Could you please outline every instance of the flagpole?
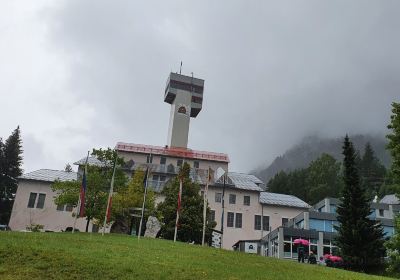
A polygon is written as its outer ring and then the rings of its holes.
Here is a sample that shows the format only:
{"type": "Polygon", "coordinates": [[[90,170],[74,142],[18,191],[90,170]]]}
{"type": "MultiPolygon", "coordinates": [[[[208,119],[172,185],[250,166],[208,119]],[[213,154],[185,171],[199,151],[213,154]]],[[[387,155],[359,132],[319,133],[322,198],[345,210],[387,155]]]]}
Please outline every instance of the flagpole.
{"type": "Polygon", "coordinates": [[[177,231],[179,219],[179,215],[181,202],[182,188],[182,179],[181,177],[179,178],[180,182],[178,197],[178,204],[176,218],[175,228],[174,237],[174,242],[176,242],[177,235],[177,231]]]}
{"type": "Polygon", "coordinates": [[[115,156],[113,166],[113,172],[110,187],[109,196],[108,196],[106,212],[104,220],[102,232],[102,236],[104,236],[105,230],[106,225],[110,215],[111,208],[111,204],[113,192],[114,183],[116,167],[117,155],[116,153],[115,156]]]}
{"type": "Polygon", "coordinates": [[[204,195],[203,200],[203,227],[202,242],[202,246],[204,246],[205,240],[206,222],[206,214],[208,199],[207,201],[208,188],[210,181],[210,168],[209,166],[207,173],[207,181],[205,187],[204,195]]]}
{"type": "Polygon", "coordinates": [[[138,239],[140,239],[142,229],[142,225],[144,216],[145,205],[147,192],[148,179],[149,173],[149,167],[147,167],[145,182],[144,191],[143,201],[141,213],[141,217],[139,225],[138,239]]]}
{"type": "Polygon", "coordinates": [[[223,185],[222,202],[222,208],[221,225],[221,248],[223,248],[223,242],[224,232],[223,234],[224,228],[224,217],[225,199],[225,195],[226,177],[228,175],[224,174],[223,181],[223,185]]]}
{"type": "MultiPolygon", "coordinates": [[[[78,203],[76,209],[76,213],[73,226],[72,233],[76,232],[75,231],[76,224],[78,217],[79,213],[80,215],[81,202],[82,204],[81,199],[81,195],[79,195],[78,203]]],[[[90,151],[87,152],[87,157],[85,162],[84,173],[85,175],[87,172],[87,167],[88,159],[90,151]]]]}

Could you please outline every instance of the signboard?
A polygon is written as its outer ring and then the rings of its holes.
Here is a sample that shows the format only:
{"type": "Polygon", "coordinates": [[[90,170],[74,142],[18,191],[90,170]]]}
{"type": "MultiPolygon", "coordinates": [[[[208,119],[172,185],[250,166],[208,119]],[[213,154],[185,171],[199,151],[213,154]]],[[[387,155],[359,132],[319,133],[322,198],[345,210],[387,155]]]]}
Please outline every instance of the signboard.
{"type": "Polygon", "coordinates": [[[212,232],[211,247],[220,248],[221,248],[222,234],[220,231],[217,231],[213,230],[212,232]]]}
{"type": "Polygon", "coordinates": [[[257,254],[257,250],[258,244],[254,242],[245,242],[245,252],[248,253],[257,254]]]}

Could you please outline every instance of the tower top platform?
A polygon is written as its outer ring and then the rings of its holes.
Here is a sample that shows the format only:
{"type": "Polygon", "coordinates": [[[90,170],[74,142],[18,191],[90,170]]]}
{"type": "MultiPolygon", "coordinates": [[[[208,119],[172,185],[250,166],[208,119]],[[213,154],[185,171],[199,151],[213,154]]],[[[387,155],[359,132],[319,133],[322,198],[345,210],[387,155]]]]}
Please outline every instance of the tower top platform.
{"type": "Polygon", "coordinates": [[[167,80],[164,97],[164,100],[166,103],[173,104],[175,100],[178,91],[182,91],[186,94],[190,95],[191,103],[190,105],[191,109],[190,113],[190,117],[196,117],[202,108],[203,97],[204,85],[204,80],[193,77],[171,72],[167,80]]]}

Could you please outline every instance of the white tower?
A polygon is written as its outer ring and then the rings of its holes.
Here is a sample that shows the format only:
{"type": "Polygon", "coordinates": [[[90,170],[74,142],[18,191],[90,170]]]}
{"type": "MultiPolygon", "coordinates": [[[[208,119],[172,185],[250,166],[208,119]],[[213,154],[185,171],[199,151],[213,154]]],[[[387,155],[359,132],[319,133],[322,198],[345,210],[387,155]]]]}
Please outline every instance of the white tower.
{"type": "Polygon", "coordinates": [[[167,82],[165,92],[164,101],[172,105],[171,107],[168,136],[168,146],[171,147],[187,148],[188,141],[189,127],[191,117],[195,118],[202,109],[203,94],[204,86],[204,80],[171,72],[167,82]]]}

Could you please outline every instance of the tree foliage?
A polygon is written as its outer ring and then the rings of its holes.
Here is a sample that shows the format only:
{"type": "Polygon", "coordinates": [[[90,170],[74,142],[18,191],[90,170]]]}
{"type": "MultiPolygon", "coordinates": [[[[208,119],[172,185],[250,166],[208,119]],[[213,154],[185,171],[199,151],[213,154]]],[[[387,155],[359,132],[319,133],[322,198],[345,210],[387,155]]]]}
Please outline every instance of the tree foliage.
{"type": "Polygon", "coordinates": [[[390,129],[391,133],[387,135],[389,142],[387,147],[391,154],[392,158],[392,163],[391,170],[394,179],[394,183],[400,184],[400,103],[392,102],[392,112],[390,124],[388,125],[388,129],[390,129]]]}
{"type": "MultiPolygon", "coordinates": [[[[126,230],[130,227],[128,226],[132,221],[130,214],[130,208],[141,208],[143,204],[144,190],[144,181],[145,171],[141,170],[136,170],[128,184],[124,187],[120,188],[120,190],[114,195],[113,199],[112,218],[115,222],[113,225],[112,230],[117,227],[120,229],[125,227],[125,234],[130,232],[126,230]]],[[[149,215],[154,215],[155,209],[155,192],[148,188],[146,196],[145,209],[145,216],[145,221],[149,215]]]]}
{"type": "Polygon", "coordinates": [[[311,204],[313,204],[328,196],[333,197],[337,197],[339,194],[342,186],[340,165],[333,157],[327,154],[322,154],[319,158],[311,162],[308,168],[300,169],[287,173],[282,171],[275,175],[269,182],[267,186],[269,191],[274,192],[294,195],[311,204]]]}
{"type": "MultiPolygon", "coordinates": [[[[391,133],[387,135],[389,142],[387,147],[391,154],[392,158],[392,164],[390,172],[391,185],[389,185],[396,194],[400,199],[400,103],[395,103],[395,101],[392,105],[392,114],[390,118],[390,123],[388,127],[391,131],[391,133]]],[[[397,272],[399,275],[400,267],[400,215],[397,215],[395,222],[395,234],[386,244],[388,251],[389,261],[388,270],[391,272],[397,272]]]]}
{"type": "Polygon", "coordinates": [[[387,249],[387,254],[389,258],[388,269],[387,267],[388,272],[397,274],[397,276],[400,276],[400,216],[395,217],[395,233],[391,238],[391,239],[386,242],[385,245],[387,249]]]}
{"type": "MultiPolygon", "coordinates": [[[[85,213],[87,222],[86,227],[87,232],[89,223],[91,221],[95,224],[99,225],[103,222],[107,205],[107,201],[112,175],[112,163],[115,159],[119,167],[123,164],[123,159],[117,156],[116,151],[109,148],[106,150],[98,149],[100,150],[93,149],[92,154],[100,160],[102,164],[99,166],[88,165],[86,177],[87,185],[85,207],[85,213]]],[[[54,202],[58,205],[70,204],[76,206],[78,203],[81,184],[81,177],[76,181],[56,181],[52,186],[53,191],[58,192],[54,202]]],[[[121,168],[117,168],[115,174],[114,191],[117,192],[125,186],[127,182],[127,177],[121,168]]]]}
{"type": "MultiPolygon", "coordinates": [[[[182,167],[177,178],[172,179],[171,183],[167,184],[163,190],[162,194],[165,196],[165,200],[159,204],[157,208],[162,218],[163,224],[161,231],[161,236],[166,239],[173,239],[176,217],[177,203],[179,188],[179,178],[181,178],[183,182],[182,193],[180,218],[179,219],[179,226],[177,235],[177,239],[184,242],[194,242],[201,245],[202,237],[203,213],[203,200],[200,194],[200,186],[192,181],[189,176],[190,172],[190,167],[186,162],[182,167]]],[[[209,220],[206,233],[206,241],[210,238],[212,229],[216,223],[209,220]]],[[[209,217],[210,210],[207,206],[207,217],[209,217]]]]}
{"type": "Polygon", "coordinates": [[[22,173],[21,165],[22,163],[22,143],[19,125],[7,139],[4,143],[0,137],[0,224],[8,224],[9,219],[11,212],[17,188],[17,179],[22,173]]]}
{"type": "Polygon", "coordinates": [[[370,144],[371,143],[367,143],[364,150],[364,154],[358,164],[359,169],[360,173],[361,181],[362,186],[366,189],[367,197],[371,200],[377,195],[379,194],[379,190],[384,182],[386,173],[386,169],[384,166],[375,155],[375,153],[370,144]]]}
{"type": "Polygon", "coordinates": [[[380,268],[384,255],[383,236],[383,228],[379,223],[369,218],[371,212],[370,203],[365,190],[361,185],[359,173],[356,163],[356,154],[353,146],[348,137],[346,135],[343,148],[344,162],[343,161],[344,170],[343,177],[344,181],[344,185],[341,198],[337,210],[339,226],[337,227],[338,235],[336,241],[343,257],[351,269],[368,272],[380,268]]]}

